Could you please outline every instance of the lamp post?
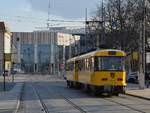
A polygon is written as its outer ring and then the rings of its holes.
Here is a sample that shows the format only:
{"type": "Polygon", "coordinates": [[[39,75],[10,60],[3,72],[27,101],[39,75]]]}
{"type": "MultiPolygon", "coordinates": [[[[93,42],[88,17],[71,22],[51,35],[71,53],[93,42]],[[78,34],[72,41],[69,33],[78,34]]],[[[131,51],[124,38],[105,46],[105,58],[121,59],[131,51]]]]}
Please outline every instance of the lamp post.
{"type": "Polygon", "coordinates": [[[5,71],[5,36],[3,39],[3,89],[5,92],[6,88],[6,84],[5,71]]]}
{"type": "Polygon", "coordinates": [[[13,61],[12,66],[12,71],[11,69],[12,73],[12,82],[14,82],[14,75],[15,73],[13,68],[14,68],[15,63],[13,61]]]}
{"type": "Polygon", "coordinates": [[[65,67],[66,61],[65,63],[66,57],[66,49],[65,40],[63,36],[63,77],[65,77],[66,71],[65,72],[65,67]]]}
{"type": "Polygon", "coordinates": [[[4,48],[3,59],[3,89],[5,92],[6,88],[6,82],[5,69],[5,50],[4,48]]]}

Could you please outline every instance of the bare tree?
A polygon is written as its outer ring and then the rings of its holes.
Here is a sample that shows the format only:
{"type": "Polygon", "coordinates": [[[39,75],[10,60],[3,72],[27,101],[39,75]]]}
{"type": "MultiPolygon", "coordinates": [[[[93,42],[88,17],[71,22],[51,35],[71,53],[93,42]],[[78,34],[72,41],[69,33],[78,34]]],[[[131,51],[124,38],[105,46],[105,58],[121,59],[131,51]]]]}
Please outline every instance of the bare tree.
{"type": "MultiPolygon", "coordinates": [[[[105,30],[106,38],[105,40],[108,48],[118,48],[123,50],[130,54],[131,53],[134,51],[137,51],[139,46],[138,44],[139,38],[139,24],[143,17],[142,1],[140,0],[106,0],[104,4],[105,14],[104,12],[105,18],[105,30]]],[[[150,9],[149,7],[146,7],[146,29],[146,37],[148,37],[149,36],[150,18],[150,9]]],[[[97,10],[94,17],[93,18],[94,21],[98,21],[102,20],[102,9],[103,9],[101,4],[100,3],[97,7],[97,10]]],[[[101,27],[100,29],[95,29],[100,31],[101,27]]],[[[148,43],[147,46],[148,48],[148,43]]]]}

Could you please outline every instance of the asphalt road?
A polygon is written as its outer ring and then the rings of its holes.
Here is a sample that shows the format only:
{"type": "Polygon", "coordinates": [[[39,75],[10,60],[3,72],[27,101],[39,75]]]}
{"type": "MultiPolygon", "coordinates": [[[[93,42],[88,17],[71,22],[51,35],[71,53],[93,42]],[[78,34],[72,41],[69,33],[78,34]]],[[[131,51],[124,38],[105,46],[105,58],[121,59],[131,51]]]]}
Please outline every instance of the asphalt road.
{"type": "Polygon", "coordinates": [[[26,81],[24,89],[22,94],[22,98],[18,113],[150,113],[150,101],[124,95],[119,95],[117,98],[116,96],[110,97],[96,97],[84,92],[84,91],[73,89],[67,88],[66,85],[65,81],[54,77],[42,75],[29,75],[31,76],[26,76],[25,82],[26,81]]]}

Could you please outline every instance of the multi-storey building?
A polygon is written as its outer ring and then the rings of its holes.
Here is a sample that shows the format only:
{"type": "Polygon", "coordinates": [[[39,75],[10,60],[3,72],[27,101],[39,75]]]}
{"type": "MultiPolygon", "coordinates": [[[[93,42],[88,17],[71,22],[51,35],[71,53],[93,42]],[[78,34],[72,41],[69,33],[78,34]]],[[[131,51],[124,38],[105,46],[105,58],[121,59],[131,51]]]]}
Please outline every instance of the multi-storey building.
{"type": "Polygon", "coordinates": [[[79,40],[79,36],[73,36],[70,34],[61,33],[46,31],[36,31],[32,32],[14,32],[13,35],[13,62],[15,63],[14,68],[16,68],[20,70],[21,71],[29,73],[40,73],[53,74],[57,74],[62,70],[60,67],[60,65],[64,64],[64,59],[69,58],[75,52],[70,52],[65,49],[66,48],[70,47],[74,47],[75,43],[79,40]],[[65,51],[66,55],[62,55],[64,54],[64,49],[65,51]]]}
{"type": "Polygon", "coordinates": [[[50,32],[46,31],[37,31],[33,32],[14,32],[13,35],[13,43],[15,46],[13,50],[14,52],[13,59],[15,64],[15,68],[20,68],[22,71],[27,72],[33,72],[38,73],[38,72],[42,73],[46,73],[55,74],[55,66],[56,66],[55,62],[55,58],[57,46],[57,34],[55,33],[50,32]]]}
{"type": "Polygon", "coordinates": [[[10,71],[11,69],[11,34],[8,28],[4,22],[0,22],[0,74],[1,76],[4,71],[5,70],[6,70],[10,71]]]}

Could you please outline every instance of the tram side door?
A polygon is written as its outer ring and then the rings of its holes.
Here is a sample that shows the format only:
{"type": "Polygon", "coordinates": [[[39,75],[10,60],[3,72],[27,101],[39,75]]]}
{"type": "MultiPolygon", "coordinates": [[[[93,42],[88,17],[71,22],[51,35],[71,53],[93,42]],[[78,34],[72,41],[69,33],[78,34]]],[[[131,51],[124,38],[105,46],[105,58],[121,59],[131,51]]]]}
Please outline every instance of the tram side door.
{"type": "Polygon", "coordinates": [[[75,74],[75,80],[78,81],[78,61],[75,61],[75,71],[74,76],[75,74]]]}

